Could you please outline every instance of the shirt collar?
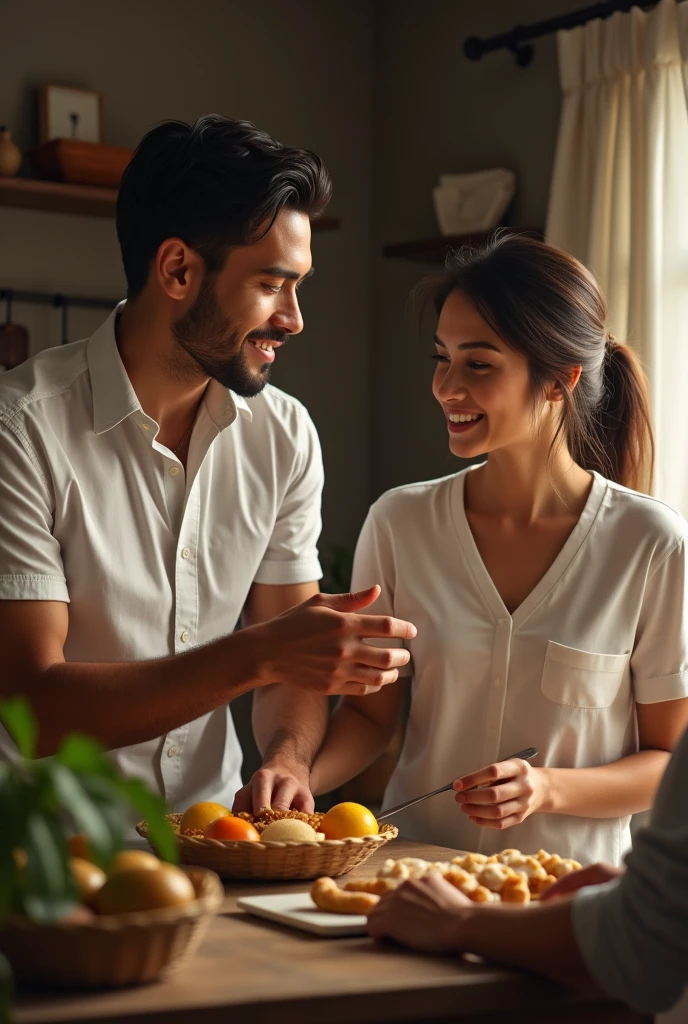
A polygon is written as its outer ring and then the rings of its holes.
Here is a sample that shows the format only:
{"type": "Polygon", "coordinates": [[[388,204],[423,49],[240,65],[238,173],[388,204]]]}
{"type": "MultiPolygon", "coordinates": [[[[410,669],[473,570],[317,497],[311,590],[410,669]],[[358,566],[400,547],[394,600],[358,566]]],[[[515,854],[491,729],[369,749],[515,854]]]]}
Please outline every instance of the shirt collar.
{"type": "MultiPolygon", "coordinates": [[[[115,328],[116,320],[124,305],[122,301],[87,341],[87,355],[93,400],[93,415],[94,433],[99,434],[108,431],[133,413],[142,410],[140,403],[127,374],[116,344],[115,328]]],[[[246,400],[215,381],[210,380],[204,399],[208,413],[220,432],[231,424],[239,413],[250,422],[254,416],[246,400]]]]}
{"type": "Polygon", "coordinates": [[[115,338],[115,325],[116,319],[124,304],[120,303],[105,321],[87,341],[87,355],[93,400],[93,414],[94,432],[98,434],[103,433],[115,426],[134,412],[141,410],[140,403],[132,386],[120,357],[115,338]]]}

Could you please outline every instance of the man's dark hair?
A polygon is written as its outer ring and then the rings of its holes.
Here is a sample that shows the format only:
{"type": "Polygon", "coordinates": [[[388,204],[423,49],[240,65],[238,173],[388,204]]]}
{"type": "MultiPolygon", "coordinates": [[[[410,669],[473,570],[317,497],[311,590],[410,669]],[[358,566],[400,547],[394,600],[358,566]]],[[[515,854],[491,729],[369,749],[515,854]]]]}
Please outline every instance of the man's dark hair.
{"type": "Polygon", "coordinates": [[[206,115],[192,125],[179,121],[164,121],[145,135],[124,173],[117,202],[116,225],[130,300],[136,297],[146,285],[151,262],[163,240],[177,236],[202,256],[210,273],[220,271],[231,246],[251,244],[270,228],[281,209],[295,210],[314,217],[320,214],[331,198],[331,179],[322,161],[311,151],[286,147],[248,121],[237,121],[218,115],[206,115]]]}

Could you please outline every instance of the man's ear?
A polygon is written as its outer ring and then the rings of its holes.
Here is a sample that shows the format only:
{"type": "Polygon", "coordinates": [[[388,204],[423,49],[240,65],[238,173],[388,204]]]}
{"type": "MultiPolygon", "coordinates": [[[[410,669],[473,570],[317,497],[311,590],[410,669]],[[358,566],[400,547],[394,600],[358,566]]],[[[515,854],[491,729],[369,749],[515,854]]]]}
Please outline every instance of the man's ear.
{"type": "Polygon", "coordinates": [[[161,243],[156,255],[155,264],[155,273],[160,287],[169,298],[179,301],[184,301],[197,292],[203,277],[204,267],[201,257],[186,245],[184,241],[178,238],[170,238],[161,243]]]}
{"type": "MultiPolygon", "coordinates": [[[[546,400],[550,402],[559,402],[563,401],[563,390],[561,386],[558,382],[553,382],[547,392],[546,400]]],[[[569,375],[569,387],[572,392],[578,384],[581,374],[582,367],[578,365],[572,368],[569,375]]]]}

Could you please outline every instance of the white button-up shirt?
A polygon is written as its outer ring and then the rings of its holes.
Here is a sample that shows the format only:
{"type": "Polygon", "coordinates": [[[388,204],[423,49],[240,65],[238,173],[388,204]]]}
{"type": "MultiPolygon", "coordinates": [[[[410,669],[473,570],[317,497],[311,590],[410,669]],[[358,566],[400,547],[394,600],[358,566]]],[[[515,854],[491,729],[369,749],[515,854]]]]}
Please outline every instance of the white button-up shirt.
{"type": "MultiPolygon", "coordinates": [[[[353,574],[354,591],[379,582],[383,594],[370,611],[394,614],[417,625],[418,637],[406,643],[412,655],[413,688],[409,721],[401,757],[384,798],[388,808],[532,745],[540,750],[535,765],[572,769],[606,764],[638,750],[635,702],[651,703],[683,697],[688,693],[688,610],[685,548],[688,526],[678,514],[660,502],[611,483],[597,474],[581,517],[549,570],[513,615],[508,612],[480,556],[464,511],[464,473],[387,492],[372,508],[359,540],[353,574]]],[[[505,832],[481,827],[467,819],[447,792],[407,810],[395,819],[406,837],[460,849],[492,853],[511,846],[532,854],[542,847],[586,863],[602,859],[617,863],[630,844],[629,818],[604,819],[537,813],[505,832]]]]}
{"type": "MultiPolygon", "coordinates": [[[[248,403],[213,381],[208,384],[191,436],[186,471],[173,452],[156,440],[160,426],[142,409],[119,356],[114,331],[116,311],[90,339],[43,352],[0,378],[0,599],[69,601],[69,630],[64,649],[66,661],[93,662],[140,661],[174,655],[233,632],[252,583],[291,584],[313,581],[321,577],[316,545],[321,525],[322,458],[315,427],[301,403],[269,385],[248,403]]],[[[198,800],[213,799],[230,805],[240,784],[241,753],[228,706],[224,706],[161,737],[114,751],[112,756],[124,773],[141,777],[164,795],[172,809],[183,809],[198,800]]],[[[8,735],[0,731],[0,754],[13,752],[8,735]]]]}

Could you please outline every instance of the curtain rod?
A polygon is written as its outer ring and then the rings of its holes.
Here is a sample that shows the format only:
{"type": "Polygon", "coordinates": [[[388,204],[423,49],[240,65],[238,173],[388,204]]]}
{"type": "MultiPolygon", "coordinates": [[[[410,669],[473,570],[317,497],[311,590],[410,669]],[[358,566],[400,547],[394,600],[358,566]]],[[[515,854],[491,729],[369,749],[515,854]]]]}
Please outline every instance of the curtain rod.
{"type": "Polygon", "coordinates": [[[517,25],[508,32],[484,39],[476,36],[468,37],[464,43],[464,53],[470,60],[479,61],[485,54],[502,49],[509,49],[513,54],[519,67],[528,67],[534,56],[534,48],[527,41],[542,36],[552,34],[560,30],[577,27],[597,18],[605,18],[616,12],[628,12],[631,8],[639,6],[650,8],[656,6],[657,0],[608,0],[605,2],[599,2],[585,8],[528,25],[517,25]]]}
{"type": "Polygon", "coordinates": [[[5,301],[31,304],[48,305],[58,308],[70,307],[77,308],[87,308],[114,309],[119,300],[114,299],[94,298],[71,296],[59,293],[54,293],[27,291],[10,288],[0,288],[0,301],[5,301]]]}

